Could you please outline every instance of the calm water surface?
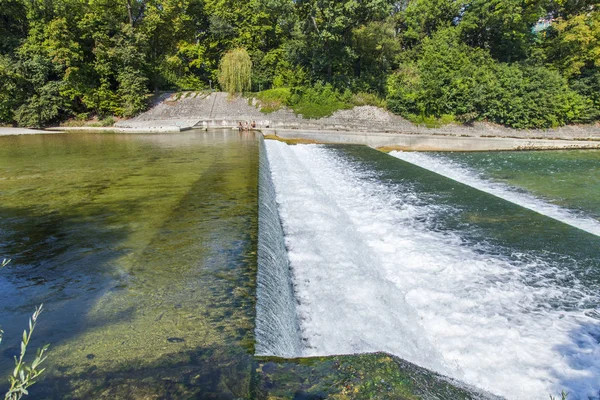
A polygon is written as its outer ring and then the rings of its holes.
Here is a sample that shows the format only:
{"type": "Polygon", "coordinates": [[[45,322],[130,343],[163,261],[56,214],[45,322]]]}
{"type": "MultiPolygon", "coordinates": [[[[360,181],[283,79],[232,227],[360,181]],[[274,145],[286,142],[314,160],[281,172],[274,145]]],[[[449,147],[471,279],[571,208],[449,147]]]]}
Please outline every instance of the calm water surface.
{"type": "Polygon", "coordinates": [[[211,131],[161,135],[124,135],[78,134],[0,137],[0,257],[12,258],[11,264],[0,272],[0,323],[6,334],[0,350],[0,376],[8,376],[18,349],[20,334],[35,306],[44,302],[44,309],[30,350],[51,342],[45,379],[30,390],[33,398],[70,398],[125,397],[140,398],[189,397],[200,392],[239,397],[247,395],[253,342],[255,251],[258,154],[257,139],[251,134],[211,131]]]}

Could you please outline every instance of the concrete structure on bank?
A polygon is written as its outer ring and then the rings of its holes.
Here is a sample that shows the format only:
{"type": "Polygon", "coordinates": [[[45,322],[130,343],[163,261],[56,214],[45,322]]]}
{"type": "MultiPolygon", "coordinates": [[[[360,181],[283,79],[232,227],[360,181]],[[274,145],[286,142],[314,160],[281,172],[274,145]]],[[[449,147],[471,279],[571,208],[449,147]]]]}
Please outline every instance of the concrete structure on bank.
{"type": "Polygon", "coordinates": [[[258,128],[266,134],[274,134],[287,139],[301,139],[329,143],[352,143],[406,150],[426,151],[431,150],[477,151],[496,150],[584,148],[600,148],[600,126],[572,126],[551,130],[515,130],[487,124],[476,124],[472,127],[450,125],[438,128],[429,128],[413,124],[403,118],[376,107],[364,106],[338,111],[329,117],[318,119],[305,119],[285,108],[269,114],[262,113],[256,101],[240,97],[233,97],[223,92],[203,93],[187,93],[165,96],[149,111],[129,120],[118,122],[115,127],[118,131],[139,132],[167,132],[198,128],[235,128],[239,122],[256,122],[258,128]]]}
{"type": "Polygon", "coordinates": [[[567,140],[555,139],[531,139],[500,137],[473,137],[411,134],[409,135],[375,132],[366,133],[362,132],[318,131],[305,131],[285,129],[262,129],[265,135],[271,134],[283,139],[298,139],[323,143],[359,144],[392,150],[425,151],[489,151],[512,150],[577,149],[600,149],[600,141],[567,140]]]}
{"type": "Polygon", "coordinates": [[[175,127],[183,130],[195,127],[206,128],[236,127],[238,122],[246,122],[256,121],[259,128],[271,128],[313,130],[331,130],[361,132],[382,132],[386,133],[488,137],[552,138],[573,139],[600,139],[600,125],[570,126],[547,130],[516,130],[483,123],[477,123],[470,127],[461,125],[448,125],[438,128],[428,128],[422,125],[416,125],[383,109],[371,106],[361,106],[335,112],[332,116],[319,119],[305,119],[287,108],[270,113],[261,112],[256,100],[242,97],[234,97],[222,92],[188,92],[162,96],[150,110],[134,118],[116,123],[116,127],[127,128],[175,127]]]}

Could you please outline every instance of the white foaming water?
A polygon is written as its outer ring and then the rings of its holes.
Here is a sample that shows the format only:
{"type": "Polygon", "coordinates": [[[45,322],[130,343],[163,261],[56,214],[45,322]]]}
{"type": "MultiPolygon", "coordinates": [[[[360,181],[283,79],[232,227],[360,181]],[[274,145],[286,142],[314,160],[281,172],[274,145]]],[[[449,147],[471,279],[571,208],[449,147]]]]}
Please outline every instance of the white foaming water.
{"type": "Polygon", "coordinates": [[[310,356],[385,351],[417,364],[511,399],[546,399],[564,389],[570,392],[570,400],[597,396],[600,385],[600,323],[578,311],[560,311],[544,306],[548,301],[559,299],[569,290],[552,285],[531,287],[525,284],[527,275],[538,269],[539,265],[519,265],[497,256],[488,255],[470,248],[455,234],[437,232],[427,229],[424,216],[448,211],[436,205],[422,205],[417,194],[402,188],[387,186],[327,148],[314,145],[288,146],[280,142],[266,141],[292,271],[301,331],[305,345],[303,356],[310,356]]]}
{"type": "Polygon", "coordinates": [[[592,218],[579,215],[559,206],[547,202],[528,193],[519,192],[508,185],[483,178],[476,172],[456,162],[446,159],[439,158],[428,154],[413,152],[407,152],[391,151],[390,155],[434,172],[451,179],[475,188],[562,222],[596,235],[600,237],[600,222],[592,218]]]}

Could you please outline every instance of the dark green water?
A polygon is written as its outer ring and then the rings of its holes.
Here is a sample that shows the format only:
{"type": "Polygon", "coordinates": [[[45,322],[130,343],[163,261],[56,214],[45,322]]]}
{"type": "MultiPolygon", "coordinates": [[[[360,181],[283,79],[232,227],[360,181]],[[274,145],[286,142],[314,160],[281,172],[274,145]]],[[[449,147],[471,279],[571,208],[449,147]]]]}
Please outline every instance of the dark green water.
{"type": "Polygon", "coordinates": [[[600,220],[600,151],[594,150],[564,151],[494,152],[484,153],[452,153],[438,154],[438,156],[451,160],[480,173],[485,177],[513,186],[524,189],[555,204],[562,206],[568,209],[581,211],[588,215],[600,220]]]}

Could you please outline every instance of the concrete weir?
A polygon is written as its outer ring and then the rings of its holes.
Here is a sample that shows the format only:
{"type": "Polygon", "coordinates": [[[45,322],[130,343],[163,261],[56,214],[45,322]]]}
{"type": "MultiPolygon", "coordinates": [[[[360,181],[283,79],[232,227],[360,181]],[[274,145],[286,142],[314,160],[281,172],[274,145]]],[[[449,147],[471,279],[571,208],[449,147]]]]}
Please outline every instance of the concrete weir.
{"type": "Polygon", "coordinates": [[[524,150],[578,149],[600,149],[600,141],[549,139],[530,139],[499,137],[474,137],[392,133],[347,132],[319,130],[262,129],[263,134],[276,136],[283,139],[298,139],[324,143],[355,144],[367,145],[372,147],[393,150],[424,151],[491,151],[524,150]]]}

